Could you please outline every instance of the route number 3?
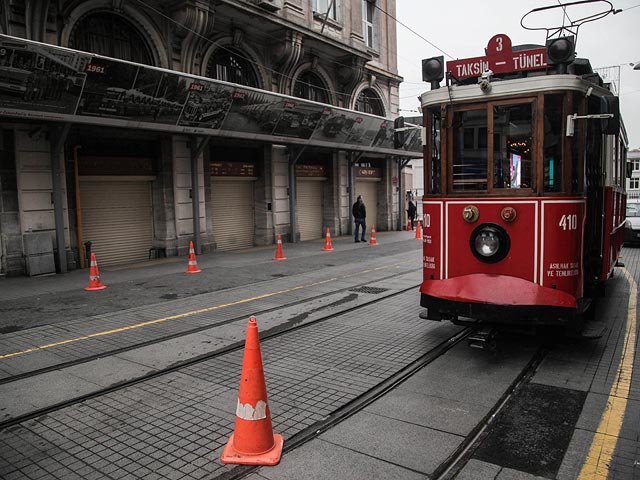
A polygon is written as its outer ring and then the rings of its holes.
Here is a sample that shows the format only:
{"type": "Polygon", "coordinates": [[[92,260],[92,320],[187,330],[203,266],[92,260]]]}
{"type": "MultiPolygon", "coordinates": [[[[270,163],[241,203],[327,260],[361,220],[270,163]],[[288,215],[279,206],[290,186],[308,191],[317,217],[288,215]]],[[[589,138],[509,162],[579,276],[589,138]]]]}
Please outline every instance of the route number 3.
{"type": "Polygon", "coordinates": [[[564,230],[577,230],[577,217],[576,213],[571,215],[562,215],[561,220],[560,218],[559,226],[564,230]]]}

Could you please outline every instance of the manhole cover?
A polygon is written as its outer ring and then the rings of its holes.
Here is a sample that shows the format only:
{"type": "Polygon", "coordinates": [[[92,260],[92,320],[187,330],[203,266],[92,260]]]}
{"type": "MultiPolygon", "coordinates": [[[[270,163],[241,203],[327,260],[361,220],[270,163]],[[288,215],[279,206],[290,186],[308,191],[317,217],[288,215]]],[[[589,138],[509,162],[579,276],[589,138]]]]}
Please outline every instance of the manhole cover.
{"type": "Polygon", "coordinates": [[[359,287],[351,289],[349,290],[352,292],[364,293],[373,294],[378,294],[386,291],[389,289],[376,287],[362,286],[364,287],[359,287]]]}

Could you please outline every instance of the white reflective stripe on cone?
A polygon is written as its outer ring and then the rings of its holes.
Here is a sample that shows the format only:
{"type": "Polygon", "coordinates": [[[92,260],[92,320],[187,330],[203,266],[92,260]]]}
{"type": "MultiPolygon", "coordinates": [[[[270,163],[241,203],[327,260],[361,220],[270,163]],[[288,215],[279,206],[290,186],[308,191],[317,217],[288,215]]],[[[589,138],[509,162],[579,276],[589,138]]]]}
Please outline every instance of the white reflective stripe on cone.
{"type": "Polygon", "coordinates": [[[244,420],[254,421],[261,420],[266,418],[266,413],[267,403],[261,400],[257,402],[255,410],[250,403],[242,404],[238,398],[238,400],[236,412],[236,416],[244,420]]]}

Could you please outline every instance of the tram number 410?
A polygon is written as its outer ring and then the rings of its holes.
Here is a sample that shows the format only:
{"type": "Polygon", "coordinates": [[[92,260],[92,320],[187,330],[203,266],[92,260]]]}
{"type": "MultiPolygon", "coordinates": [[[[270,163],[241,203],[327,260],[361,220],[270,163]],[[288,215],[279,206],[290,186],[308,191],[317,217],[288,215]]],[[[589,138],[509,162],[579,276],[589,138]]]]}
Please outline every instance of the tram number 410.
{"type": "Polygon", "coordinates": [[[562,215],[561,220],[560,218],[559,226],[564,230],[577,230],[577,215],[575,214],[571,214],[569,215],[562,215]]]}

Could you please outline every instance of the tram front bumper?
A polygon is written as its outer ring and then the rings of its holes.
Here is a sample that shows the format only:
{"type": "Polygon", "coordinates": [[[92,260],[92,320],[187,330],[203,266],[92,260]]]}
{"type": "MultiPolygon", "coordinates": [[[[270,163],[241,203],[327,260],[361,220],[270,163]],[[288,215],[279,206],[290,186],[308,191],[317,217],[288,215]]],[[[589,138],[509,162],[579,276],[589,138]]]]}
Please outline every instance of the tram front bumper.
{"type": "Polygon", "coordinates": [[[466,317],[480,321],[501,324],[540,325],[563,325],[574,318],[577,311],[577,302],[575,297],[563,291],[541,286],[519,278],[501,275],[483,274],[471,274],[444,280],[425,280],[421,286],[421,306],[427,308],[427,318],[435,320],[448,319],[456,320],[460,317],[466,317]]]}

